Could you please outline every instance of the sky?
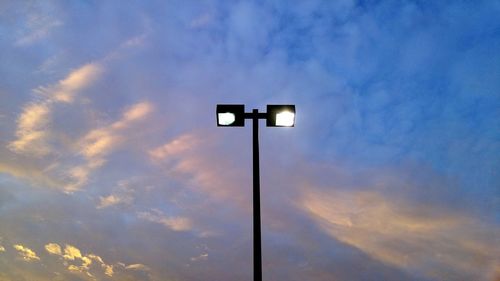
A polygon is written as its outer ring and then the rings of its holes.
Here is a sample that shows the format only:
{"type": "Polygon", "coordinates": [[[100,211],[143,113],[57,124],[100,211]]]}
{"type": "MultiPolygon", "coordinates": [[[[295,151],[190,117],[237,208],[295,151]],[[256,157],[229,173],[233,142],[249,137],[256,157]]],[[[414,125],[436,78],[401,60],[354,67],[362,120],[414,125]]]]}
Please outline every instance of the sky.
{"type": "Polygon", "coordinates": [[[255,108],[265,112],[266,104],[296,104],[295,128],[260,128],[263,279],[276,281],[419,280],[500,280],[500,23],[500,1],[397,1],[393,0],[289,1],[281,0],[259,1],[91,1],[7,1],[0,1],[0,280],[132,280],[211,281],[252,280],[252,151],[250,123],[241,128],[216,127],[215,104],[245,104],[247,112],[255,108]]]}

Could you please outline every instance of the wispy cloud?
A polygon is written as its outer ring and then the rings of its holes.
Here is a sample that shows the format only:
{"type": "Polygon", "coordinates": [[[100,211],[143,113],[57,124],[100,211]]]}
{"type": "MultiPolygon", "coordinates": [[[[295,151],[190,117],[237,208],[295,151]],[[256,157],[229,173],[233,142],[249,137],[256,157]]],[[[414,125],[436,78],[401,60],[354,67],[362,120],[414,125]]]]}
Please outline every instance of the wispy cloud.
{"type": "Polygon", "coordinates": [[[203,193],[209,196],[213,200],[223,200],[231,197],[231,202],[247,208],[247,202],[244,198],[245,193],[239,183],[243,177],[242,170],[230,163],[231,159],[222,159],[216,156],[220,143],[215,142],[211,135],[202,136],[203,133],[189,133],[177,136],[166,143],[150,150],[149,155],[152,162],[162,168],[166,177],[173,177],[180,180],[189,187],[195,188],[194,191],[203,193]],[[217,164],[214,163],[214,159],[217,159],[217,164]]]}
{"type": "Polygon", "coordinates": [[[158,161],[174,161],[180,155],[195,149],[197,145],[199,145],[201,141],[198,137],[191,134],[186,134],[180,136],[175,139],[160,146],[149,151],[149,154],[152,159],[158,161]]]}
{"type": "Polygon", "coordinates": [[[48,142],[48,130],[47,126],[49,122],[50,114],[50,106],[46,103],[33,103],[25,106],[18,120],[18,128],[16,132],[17,139],[9,144],[10,149],[18,153],[27,153],[32,154],[35,156],[42,156],[46,155],[51,151],[48,142]]]}
{"type": "Polygon", "coordinates": [[[15,43],[16,46],[25,46],[30,45],[36,42],[47,38],[54,29],[63,25],[63,21],[57,17],[54,7],[52,7],[50,3],[47,2],[42,4],[40,3],[33,5],[32,8],[25,11],[26,15],[26,19],[24,23],[18,31],[18,37],[15,43]]]}
{"type": "Polygon", "coordinates": [[[132,264],[125,266],[126,269],[133,270],[140,270],[147,271],[151,269],[143,264],[132,264]]]}
{"type": "Polygon", "coordinates": [[[207,260],[209,255],[207,254],[209,253],[204,253],[200,254],[201,255],[195,257],[191,257],[190,260],[194,262],[198,261],[207,260]]]}
{"type": "Polygon", "coordinates": [[[186,217],[174,216],[168,216],[159,210],[155,209],[145,212],[138,212],[137,214],[138,218],[148,221],[161,224],[167,228],[176,231],[188,231],[193,229],[193,223],[190,219],[186,217]]]}
{"type": "Polygon", "coordinates": [[[96,62],[86,64],[69,73],[69,75],[64,79],[53,85],[42,87],[35,89],[35,92],[45,97],[54,103],[70,103],[74,102],[78,92],[84,89],[93,83],[103,74],[104,68],[102,63],[96,62]]]}
{"type": "Polygon", "coordinates": [[[121,118],[117,121],[107,126],[90,131],[84,138],[80,146],[81,148],[81,154],[90,162],[95,163],[99,163],[103,161],[103,157],[110,153],[113,150],[123,141],[125,130],[130,128],[134,125],[148,116],[153,111],[153,105],[148,102],[139,102],[124,111],[121,118]]]}
{"type": "Polygon", "coordinates": [[[432,206],[418,206],[408,202],[402,202],[374,191],[320,191],[308,188],[300,202],[300,206],[329,234],[334,238],[359,249],[371,256],[384,262],[414,271],[420,272],[430,278],[448,278],[452,276],[472,276],[485,278],[493,274],[497,266],[495,261],[498,254],[491,246],[495,244],[497,229],[485,225],[461,214],[452,212],[446,213],[432,211],[432,206]]]}
{"type": "Polygon", "coordinates": [[[135,104],[125,110],[120,119],[107,126],[93,129],[85,135],[78,145],[79,153],[84,159],[86,163],[71,168],[67,175],[72,179],[72,183],[66,186],[65,189],[68,192],[73,192],[79,189],[86,184],[91,172],[102,166],[106,161],[106,156],[115,150],[119,148],[121,144],[130,139],[130,129],[133,129],[153,111],[153,105],[149,102],[144,101],[135,104]]]}
{"type": "Polygon", "coordinates": [[[251,278],[251,147],[250,128],[216,129],[213,110],[216,103],[243,103],[262,110],[269,103],[293,103],[297,105],[297,126],[290,130],[261,128],[263,239],[268,255],[267,277],[273,280],[496,280],[500,274],[495,235],[498,231],[498,121],[499,66],[498,38],[500,6],[494,1],[300,1],[290,5],[289,1],[204,1],[193,5],[187,1],[79,1],[0,1],[1,27],[0,58],[0,237],[0,280],[198,280],[243,280],[251,278]],[[11,244],[28,245],[41,260],[28,263],[23,257],[31,252],[14,249],[11,244]],[[412,163],[407,178],[391,167],[412,163]],[[432,179],[434,174],[444,179],[433,185],[423,180],[414,185],[413,178],[432,179]],[[118,184],[122,179],[139,178],[127,188],[118,184]],[[397,178],[397,184],[387,186],[387,178],[397,178]],[[374,167],[373,173],[358,173],[374,167]],[[435,174],[421,173],[426,168],[435,174]]]}
{"type": "Polygon", "coordinates": [[[69,73],[67,77],[54,85],[46,87],[41,87],[35,90],[38,95],[35,100],[27,104],[18,118],[16,134],[17,139],[11,142],[8,147],[15,152],[30,155],[37,157],[48,155],[54,151],[54,147],[50,144],[54,137],[50,126],[53,108],[57,103],[72,103],[77,93],[95,81],[102,71],[102,66],[97,63],[89,63],[69,73]]]}
{"type": "Polygon", "coordinates": [[[102,197],[102,196],[99,197],[100,199],[99,203],[97,207],[98,209],[103,208],[104,208],[119,204],[127,204],[131,202],[133,197],[129,196],[124,196],[112,194],[107,196],[102,197]]]}

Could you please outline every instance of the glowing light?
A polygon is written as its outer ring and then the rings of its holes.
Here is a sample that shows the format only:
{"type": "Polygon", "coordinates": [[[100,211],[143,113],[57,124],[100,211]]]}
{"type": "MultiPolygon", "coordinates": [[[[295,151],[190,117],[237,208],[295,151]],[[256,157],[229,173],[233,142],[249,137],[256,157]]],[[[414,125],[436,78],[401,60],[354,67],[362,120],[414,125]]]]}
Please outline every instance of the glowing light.
{"type": "Polygon", "coordinates": [[[223,125],[226,126],[230,125],[234,123],[236,118],[235,119],[235,114],[230,112],[227,112],[223,113],[218,113],[218,119],[219,125],[223,125]]]}
{"type": "Polygon", "coordinates": [[[295,125],[294,124],[295,115],[293,112],[287,111],[282,111],[284,112],[277,113],[276,116],[276,126],[287,126],[287,127],[295,125]]]}

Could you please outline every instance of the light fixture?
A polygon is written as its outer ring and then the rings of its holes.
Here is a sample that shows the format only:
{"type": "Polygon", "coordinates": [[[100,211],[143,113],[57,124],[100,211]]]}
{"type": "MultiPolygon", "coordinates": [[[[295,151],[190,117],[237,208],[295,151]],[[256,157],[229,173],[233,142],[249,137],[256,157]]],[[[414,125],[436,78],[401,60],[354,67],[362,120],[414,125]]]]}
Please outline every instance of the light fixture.
{"type": "Polygon", "coordinates": [[[267,105],[267,114],[266,123],[268,127],[294,127],[295,121],[295,105],[267,105]]]}
{"type": "Polygon", "coordinates": [[[244,126],[245,117],[244,119],[244,105],[240,104],[224,104],[220,105],[217,105],[216,114],[217,112],[217,126],[221,126],[239,127],[244,126]]]}

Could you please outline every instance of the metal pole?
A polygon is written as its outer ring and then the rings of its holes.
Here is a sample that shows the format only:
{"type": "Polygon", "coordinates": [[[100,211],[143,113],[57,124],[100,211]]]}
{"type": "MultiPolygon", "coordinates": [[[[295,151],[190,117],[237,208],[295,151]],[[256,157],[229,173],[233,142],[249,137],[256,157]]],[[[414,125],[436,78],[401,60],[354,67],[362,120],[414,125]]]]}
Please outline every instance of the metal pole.
{"type": "Polygon", "coordinates": [[[260,182],[259,159],[259,151],[258,128],[259,118],[258,109],[253,109],[252,113],[253,129],[253,213],[254,211],[253,219],[254,241],[254,281],[262,281],[262,263],[261,240],[261,226],[260,203],[260,182]]]}

